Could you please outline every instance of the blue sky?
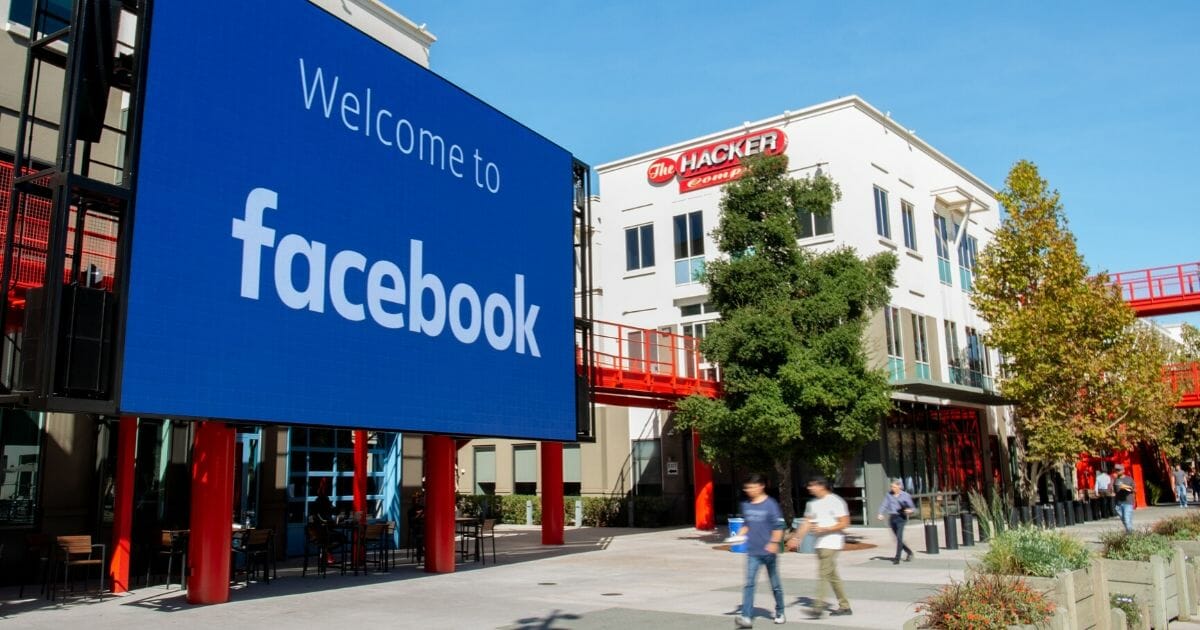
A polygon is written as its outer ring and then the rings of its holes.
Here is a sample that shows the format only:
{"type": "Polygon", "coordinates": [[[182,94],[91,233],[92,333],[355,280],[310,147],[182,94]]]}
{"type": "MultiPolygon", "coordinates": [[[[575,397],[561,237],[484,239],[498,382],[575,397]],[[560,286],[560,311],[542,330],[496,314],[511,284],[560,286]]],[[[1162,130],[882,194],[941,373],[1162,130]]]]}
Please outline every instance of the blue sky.
{"type": "Polygon", "coordinates": [[[858,94],[998,189],[1015,159],[1030,158],[1059,192],[1081,249],[1092,268],[1119,271],[1200,260],[1196,147],[1200,142],[1200,3],[1166,2],[1139,5],[1111,2],[1001,3],[752,2],[740,3],[516,1],[508,2],[384,1],[437,36],[430,62],[435,71],[594,164],[849,94],[858,94]]]}

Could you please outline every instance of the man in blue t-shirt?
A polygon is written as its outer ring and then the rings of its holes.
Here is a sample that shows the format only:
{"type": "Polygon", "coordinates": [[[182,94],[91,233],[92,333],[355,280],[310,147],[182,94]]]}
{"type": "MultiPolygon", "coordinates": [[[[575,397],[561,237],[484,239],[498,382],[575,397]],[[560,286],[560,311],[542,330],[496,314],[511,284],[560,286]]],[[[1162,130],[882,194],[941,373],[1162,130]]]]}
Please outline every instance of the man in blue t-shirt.
{"type": "Polygon", "coordinates": [[[749,500],[742,503],[740,513],[745,522],[738,534],[746,537],[747,565],[741,615],[736,618],[736,627],[751,628],[753,623],[755,584],[759,567],[765,565],[775,600],[775,614],[773,620],[776,625],[786,623],[784,612],[784,598],[777,565],[777,555],[780,549],[784,526],[782,512],[777,502],[765,494],[765,480],[761,474],[752,473],[745,480],[743,489],[749,500]]]}

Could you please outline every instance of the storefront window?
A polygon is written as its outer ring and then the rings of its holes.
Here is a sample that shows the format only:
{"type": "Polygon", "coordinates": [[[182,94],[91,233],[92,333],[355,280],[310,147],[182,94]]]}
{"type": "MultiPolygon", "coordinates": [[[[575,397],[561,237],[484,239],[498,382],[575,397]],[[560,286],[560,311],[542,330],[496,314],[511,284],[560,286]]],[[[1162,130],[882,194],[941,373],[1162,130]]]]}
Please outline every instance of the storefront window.
{"type": "Polygon", "coordinates": [[[42,424],[41,413],[5,409],[0,411],[0,527],[29,527],[34,524],[38,497],[40,467],[42,455],[42,424]]]}

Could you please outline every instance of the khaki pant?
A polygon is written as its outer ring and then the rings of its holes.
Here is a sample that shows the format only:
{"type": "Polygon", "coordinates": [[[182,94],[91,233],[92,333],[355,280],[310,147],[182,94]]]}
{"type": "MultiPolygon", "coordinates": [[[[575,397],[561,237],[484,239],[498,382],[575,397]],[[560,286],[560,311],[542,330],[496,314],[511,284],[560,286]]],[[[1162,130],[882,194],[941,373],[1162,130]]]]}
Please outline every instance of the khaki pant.
{"type": "Polygon", "coordinates": [[[814,608],[819,609],[823,607],[827,591],[827,587],[831,587],[838,601],[839,608],[849,609],[850,605],[845,595],[841,579],[837,572],[836,560],[840,550],[816,548],[819,561],[819,575],[817,595],[814,608]]]}

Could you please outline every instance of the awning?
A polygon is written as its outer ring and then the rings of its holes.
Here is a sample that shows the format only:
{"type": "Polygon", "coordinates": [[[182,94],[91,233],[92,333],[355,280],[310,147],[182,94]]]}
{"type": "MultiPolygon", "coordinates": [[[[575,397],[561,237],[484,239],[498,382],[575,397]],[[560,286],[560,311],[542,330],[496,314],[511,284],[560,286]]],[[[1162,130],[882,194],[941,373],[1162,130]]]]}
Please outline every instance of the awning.
{"type": "Polygon", "coordinates": [[[955,402],[985,405],[1012,405],[1016,403],[983,388],[917,379],[906,379],[890,383],[894,391],[929,398],[943,399],[945,405],[955,402]]]}

